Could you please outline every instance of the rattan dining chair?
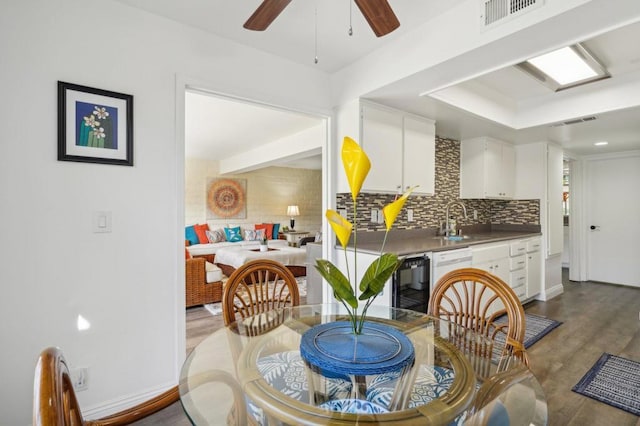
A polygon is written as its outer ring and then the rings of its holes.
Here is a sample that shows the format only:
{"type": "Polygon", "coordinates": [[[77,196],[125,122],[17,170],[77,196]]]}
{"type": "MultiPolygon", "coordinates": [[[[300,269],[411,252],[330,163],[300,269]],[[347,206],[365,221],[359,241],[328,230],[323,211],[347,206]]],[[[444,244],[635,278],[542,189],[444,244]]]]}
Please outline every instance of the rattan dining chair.
{"type": "Polygon", "coordinates": [[[67,363],[61,350],[55,347],[48,347],[41,352],[36,365],[34,383],[33,422],[33,426],[109,426],[128,425],[162,409],[179,400],[179,394],[177,386],[141,404],[110,416],[104,417],[98,420],[84,420],[73,387],[67,363]]]}
{"type": "Polygon", "coordinates": [[[430,298],[428,312],[432,315],[448,320],[465,328],[492,339],[499,348],[499,371],[507,368],[511,357],[519,358],[525,365],[529,365],[528,357],[524,347],[525,317],[523,308],[517,296],[509,286],[498,277],[483,270],[472,268],[463,268],[446,273],[435,285],[433,293],[430,298]]]}
{"type": "MultiPolygon", "coordinates": [[[[519,358],[528,367],[528,358],[523,345],[525,322],[524,310],[513,290],[499,278],[485,271],[473,268],[463,268],[444,275],[435,285],[429,301],[428,314],[450,321],[449,340],[463,352],[473,354],[472,365],[477,374],[485,377],[492,373],[491,363],[497,363],[496,372],[509,370],[514,357],[519,358]],[[474,335],[482,335],[485,339],[477,340],[465,331],[472,330],[474,335]]],[[[430,366],[422,366],[411,379],[414,383],[408,400],[402,403],[410,407],[422,404],[444,395],[453,381],[454,374],[445,361],[442,365],[430,366]]],[[[366,398],[387,407],[391,402],[391,388],[392,378],[382,378],[370,391],[366,398]]]]}
{"type": "Polygon", "coordinates": [[[272,324],[268,317],[262,317],[257,315],[285,307],[299,305],[300,299],[297,281],[289,269],[281,263],[270,259],[257,259],[246,263],[235,270],[228,279],[223,290],[222,305],[225,325],[229,325],[241,319],[257,316],[251,326],[252,334],[261,334],[269,330],[272,325],[278,326],[282,321],[272,324]]]}

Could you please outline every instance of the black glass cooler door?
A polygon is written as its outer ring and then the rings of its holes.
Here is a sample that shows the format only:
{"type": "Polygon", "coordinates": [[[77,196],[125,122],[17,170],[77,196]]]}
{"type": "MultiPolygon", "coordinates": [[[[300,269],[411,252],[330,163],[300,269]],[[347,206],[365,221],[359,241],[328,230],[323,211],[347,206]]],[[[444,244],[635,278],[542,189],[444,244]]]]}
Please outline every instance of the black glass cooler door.
{"type": "Polygon", "coordinates": [[[424,256],[416,257],[406,258],[398,270],[394,273],[393,280],[393,307],[412,310],[420,312],[426,313],[429,299],[430,279],[430,261],[428,257],[424,256]]]}

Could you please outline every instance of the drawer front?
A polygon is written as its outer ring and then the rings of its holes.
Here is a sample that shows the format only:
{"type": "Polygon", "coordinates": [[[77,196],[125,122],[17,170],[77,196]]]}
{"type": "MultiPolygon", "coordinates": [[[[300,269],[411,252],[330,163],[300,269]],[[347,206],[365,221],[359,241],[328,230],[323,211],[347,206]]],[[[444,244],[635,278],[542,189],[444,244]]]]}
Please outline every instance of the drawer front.
{"type": "Polygon", "coordinates": [[[510,257],[510,271],[516,271],[514,270],[524,269],[526,266],[526,256],[527,255],[523,254],[518,256],[512,257],[510,257]]]}
{"type": "Polygon", "coordinates": [[[523,240],[519,241],[517,241],[510,244],[510,256],[517,256],[526,253],[527,249],[527,241],[523,240]]]}
{"type": "Polygon", "coordinates": [[[510,276],[509,285],[515,290],[515,288],[523,287],[526,294],[526,283],[527,277],[525,268],[517,271],[510,272],[510,276]]]}
{"type": "Polygon", "coordinates": [[[485,247],[472,247],[472,262],[474,265],[483,263],[498,259],[507,258],[509,255],[509,244],[500,244],[500,245],[485,247]]]}
{"type": "Polygon", "coordinates": [[[526,287],[527,286],[523,285],[512,289],[516,295],[517,295],[518,299],[522,300],[525,299],[526,295],[526,287]]]}
{"type": "Polygon", "coordinates": [[[539,238],[534,238],[536,239],[532,239],[527,242],[526,251],[529,252],[533,252],[540,251],[541,249],[541,239],[539,238]]]}

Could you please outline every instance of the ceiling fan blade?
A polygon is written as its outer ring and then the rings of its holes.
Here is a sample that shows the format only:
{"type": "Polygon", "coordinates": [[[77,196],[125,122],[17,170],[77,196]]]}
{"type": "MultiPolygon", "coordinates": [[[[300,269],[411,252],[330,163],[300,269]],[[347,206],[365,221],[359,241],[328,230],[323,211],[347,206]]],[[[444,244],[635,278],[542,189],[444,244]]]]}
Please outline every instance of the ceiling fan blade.
{"type": "Polygon", "coordinates": [[[272,23],[291,1],[292,0],[264,0],[251,16],[245,23],[243,27],[250,30],[259,31],[264,31],[272,23]]]}
{"type": "Polygon", "coordinates": [[[401,25],[387,0],[355,0],[355,2],[377,37],[383,36],[397,29],[401,25]]]}

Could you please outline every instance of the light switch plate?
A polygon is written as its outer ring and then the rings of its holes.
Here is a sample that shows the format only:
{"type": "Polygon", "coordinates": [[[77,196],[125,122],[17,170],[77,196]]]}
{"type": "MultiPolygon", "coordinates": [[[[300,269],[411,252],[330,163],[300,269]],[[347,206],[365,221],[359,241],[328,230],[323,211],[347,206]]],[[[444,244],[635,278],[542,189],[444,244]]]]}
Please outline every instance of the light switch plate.
{"type": "Polygon", "coordinates": [[[93,213],[92,228],[94,233],[108,233],[112,232],[112,215],[111,211],[94,211],[93,213]]]}

